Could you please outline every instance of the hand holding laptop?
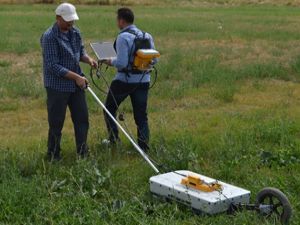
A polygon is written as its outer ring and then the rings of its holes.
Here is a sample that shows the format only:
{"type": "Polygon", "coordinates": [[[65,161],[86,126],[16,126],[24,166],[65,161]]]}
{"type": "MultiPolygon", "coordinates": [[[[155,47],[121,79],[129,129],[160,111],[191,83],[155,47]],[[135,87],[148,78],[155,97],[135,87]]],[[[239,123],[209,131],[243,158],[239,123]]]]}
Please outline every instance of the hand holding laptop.
{"type": "Polygon", "coordinates": [[[113,46],[113,43],[109,42],[95,42],[97,43],[92,43],[90,44],[97,57],[99,62],[104,63],[108,65],[111,65],[111,60],[116,57],[116,53],[113,46]]]}

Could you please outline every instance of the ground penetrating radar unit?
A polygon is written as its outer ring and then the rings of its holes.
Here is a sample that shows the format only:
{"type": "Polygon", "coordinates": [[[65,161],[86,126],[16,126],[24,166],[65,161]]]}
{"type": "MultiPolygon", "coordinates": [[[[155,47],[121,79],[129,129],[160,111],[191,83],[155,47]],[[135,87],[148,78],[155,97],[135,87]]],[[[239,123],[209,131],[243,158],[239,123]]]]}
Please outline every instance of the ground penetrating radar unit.
{"type": "Polygon", "coordinates": [[[248,204],[250,200],[250,191],[225,183],[220,181],[216,182],[216,180],[199,174],[196,174],[190,171],[181,170],[179,171],[171,172],[154,176],[150,178],[150,190],[154,195],[177,201],[191,207],[192,209],[209,214],[214,214],[227,211],[230,204],[248,204]]]}
{"type": "MultiPolygon", "coordinates": [[[[157,175],[151,177],[149,181],[150,183],[150,190],[153,195],[167,201],[175,201],[186,205],[197,213],[202,213],[211,215],[224,212],[232,214],[243,209],[256,211],[261,215],[274,221],[279,221],[283,224],[287,224],[292,214],[291,206],[286,196],[278,189],[269,187],[263,189],[258,193],[254,204],[250,204],[250,191],[226,183],[209,177],[185,170],[180,170],[164,173],[160,173],[159,169],[155,166],[156,163],[143,151],[129,133],[124,129],[113,115],[109,111],[88,85],[87,89],[91,94],[99,105],[103,108],[107,115],[113,120],[133,146],[151,167],[157,175]]],[[[99,62],[108,58],[114,56],[115,52],[113,51],[112,44],[102,43],[95,43],[91,45],[97,55],[99,62]]],[[[159,57],[159,53],[147,50],[139,53],[138,58],[136,63],[142,68],[150,66],[151,57],[159,57]]]]}

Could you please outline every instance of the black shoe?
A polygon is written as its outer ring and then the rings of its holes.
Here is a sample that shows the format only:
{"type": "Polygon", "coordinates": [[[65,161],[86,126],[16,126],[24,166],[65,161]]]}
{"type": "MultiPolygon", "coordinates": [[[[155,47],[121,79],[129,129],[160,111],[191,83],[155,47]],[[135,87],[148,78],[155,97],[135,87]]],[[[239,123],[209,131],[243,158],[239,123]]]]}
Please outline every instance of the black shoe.
{"type": "Polygon", "coordinates": [[[61,160],[63,158],[59,155],[61,154],[56,154],[50,153],[48,152],[46,156],[46,158],[49,162],[53,162],[56,161],[57,162],[61,160]]]}
{"type": "Polygon", "coordinates": [[[114,137],[109,137],[108,141],[109,139],[109,144],[112,145],[118,145],[121,141],[118,136],[117,138],[113,136],[114,137]]]}
{"type": "Polygon", "coordinates": [[[80,158],[87,158],[89,155],[89,148],[87,144],[85,143],[84,143],[79,147],[77,147],[77,153],[80,158]]]}
{"type": "Polygon", "coordinates": [[[149,148],[140,148],[142,149],[144,153],[148,154],[149,152],[149,148]]]}
{"type": "Polygon", "coordinates": [[[146,153],[149,153],[149,146],[146,142],[140,141],[138,141],[138,144],[141,149],[146,153]]]}
{"type": "Polygon", "coordinates": [[[79,159],[84,159],[89,157],[89,153],[87,150],[86,152],[82,152],[77,154],[79,159]]]}
{"type": "Polygon", "coordinates": [[[116,139],[112,141],[110,141],[111,146],[112,145],[117,146],[121,143],[121,140],[120,139],[116,139]]]}

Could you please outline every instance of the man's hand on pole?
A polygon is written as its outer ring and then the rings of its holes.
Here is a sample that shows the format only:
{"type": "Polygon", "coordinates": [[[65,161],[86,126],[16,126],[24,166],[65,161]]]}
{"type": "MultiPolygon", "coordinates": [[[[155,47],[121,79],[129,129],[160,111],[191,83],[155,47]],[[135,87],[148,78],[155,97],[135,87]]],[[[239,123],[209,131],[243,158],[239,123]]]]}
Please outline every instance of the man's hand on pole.
{"type": "Polygon", "coordinates": [[[77,85],[78,86],[82,89],[88,88],[87,87],[89,82],[88,81],[85,77],[79,76],[75,79],[75,81],[77,85]]]}
{"type": "Polygon", "coordinates": [[[74,80],[76,83],[76,85],[82,89],[85,89],[87,86],[89,82],[88,81],[86,78],[74,72],[70,71],[67,71],[69,72],[65,75],[65,79],[66,78],[70,80],[74,80]]]}

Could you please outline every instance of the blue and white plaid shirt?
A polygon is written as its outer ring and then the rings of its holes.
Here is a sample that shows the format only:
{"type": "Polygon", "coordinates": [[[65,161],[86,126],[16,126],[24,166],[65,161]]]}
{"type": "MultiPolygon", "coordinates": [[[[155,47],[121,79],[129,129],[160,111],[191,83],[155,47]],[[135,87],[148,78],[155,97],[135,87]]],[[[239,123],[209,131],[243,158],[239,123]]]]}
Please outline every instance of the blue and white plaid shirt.
{"type": "Polygon", "coordinates": [[[44,87],[49,88],[63,92],[75,92],[78,88],[74,80],[65,79],[65,75],[70,71],[74,72],[82,76],[84,76],[81,69],[79,64],[80,60],[86,53],[83,44],[79,29],[73,28],[67,33],[62,33],[59,28],[57,24],[55,24],[47,30],[41,37],[41,42],[43,57],[44,87]]]}

